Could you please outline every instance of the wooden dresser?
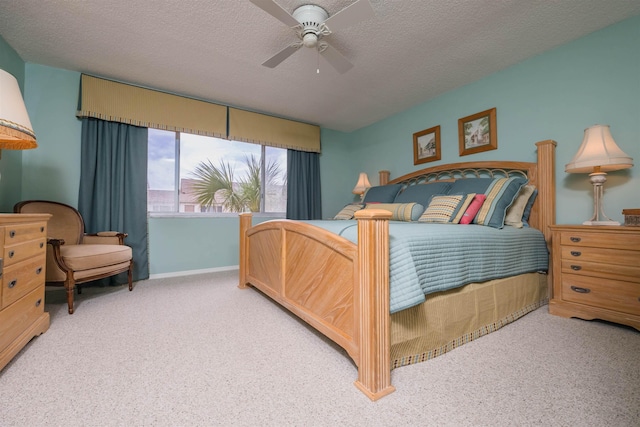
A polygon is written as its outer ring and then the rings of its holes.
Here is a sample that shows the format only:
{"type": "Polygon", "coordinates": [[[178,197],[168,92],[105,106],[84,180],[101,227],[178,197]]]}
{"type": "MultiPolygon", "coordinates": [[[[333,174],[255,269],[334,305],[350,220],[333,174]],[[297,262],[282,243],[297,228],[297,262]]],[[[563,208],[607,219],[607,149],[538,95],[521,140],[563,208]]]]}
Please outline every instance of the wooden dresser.
{"type": "Polygon", "coordinates": [[[640,330],[640,227],[622,226],[580,226],[557,225],[551,226],[552,236],[553,295],[549,305],[549,313],[565,317],[576,317],[584,319],[601,319],[631,326],[640,330]]]}
{"type": "Polygon", "coordinates": [[[49,326],[49,314],[44,311],[44,304],[47,226],[50,215],[46,214],[0,214],[0,370],[4,368],[11,360],[32,338],[45,332],[49,326]]]}

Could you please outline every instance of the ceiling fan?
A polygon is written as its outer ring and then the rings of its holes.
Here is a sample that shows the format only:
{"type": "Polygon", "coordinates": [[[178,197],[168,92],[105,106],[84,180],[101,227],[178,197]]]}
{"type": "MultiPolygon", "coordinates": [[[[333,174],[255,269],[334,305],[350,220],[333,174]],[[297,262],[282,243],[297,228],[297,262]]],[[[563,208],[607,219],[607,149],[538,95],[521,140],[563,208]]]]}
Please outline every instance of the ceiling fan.
{"type": "Polygon", "coordinates": [[[340,11],[330,16],[322,7],[310,4],[299,6],[290,14],[273,0],[249,0],[254,4],[293,29],[300,41],[289,45],[266,61],[262,65],[270,68],[274,68],[294,53],[301,47],[314,48],[340,73],[344,73],[353,67],[352,63],[326,41],[325,37],[340,29],[347,27],[361,21],[375,16],[369,0],[358,0],[340,11]]]}

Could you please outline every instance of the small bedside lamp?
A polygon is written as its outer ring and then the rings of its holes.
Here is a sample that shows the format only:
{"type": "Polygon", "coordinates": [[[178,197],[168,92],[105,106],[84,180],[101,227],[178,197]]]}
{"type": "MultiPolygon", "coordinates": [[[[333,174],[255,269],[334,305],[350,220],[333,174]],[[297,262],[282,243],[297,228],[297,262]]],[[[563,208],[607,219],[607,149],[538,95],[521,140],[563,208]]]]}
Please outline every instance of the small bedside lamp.
{"type": "Polygon", "coordinates": [[[35,135],[30,122],[18,83],[15,77],[7,72],[0,69],[0,149],[8,149],[19,150],[36,148],[37,146],[35,135]]]}
{"type": "Polygon", "coordinates": [[[361,200],[363,200],[364,194],[368,188],[372,187],[371,186],[370,182],[369,182],[367,174],[361,171],[358,181],[356,185],[352,191],[352,193],[361,195],[360,196],[361,200]]]}
{"type": "Polygon", "coordinates": [[[612,220],[605,215],[602,202],[603,196],[603,187],[606,180],[606,172],[629,168],[633,166],[633,159],[623,152],[617,145],[611,135],[609,125],[595,125],[585,129],[583,142],[574,158],[565,167],[565,171],[569,173],[589,173],[590,179],[594,189],[594,212],[591,220],[585,221],[583,225],[620,225],[620,223],[612,220]]]}

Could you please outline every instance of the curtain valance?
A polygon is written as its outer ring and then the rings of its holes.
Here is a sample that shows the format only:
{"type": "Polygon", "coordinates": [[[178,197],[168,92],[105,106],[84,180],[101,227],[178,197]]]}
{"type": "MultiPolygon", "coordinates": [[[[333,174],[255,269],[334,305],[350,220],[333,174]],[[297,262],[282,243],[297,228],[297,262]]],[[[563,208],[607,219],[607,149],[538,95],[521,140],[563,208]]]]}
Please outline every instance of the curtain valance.
{"type": "Polygon", "coordinates": [[[112,81],[85,75],[81,75],[81,89],[79,110],[76,115],[80,117],[91,117],[109,121],[124,123],[144,127],[160,129],[181,131],[195,134],[227,138],[227,107],[225,106],[112,81]]]}
{"type": "Polygon", "coordinates": [[[204,135],[308,152],[320,152],[320,130],[319,126],[294,121],[242,110],[221,105],[95,77],[82,74],[81,82],[80,105],[76,115],[81,118],[87,117],[151,128],[181,131],[195,134],[204,135]]]}
{"type": "Polygon", "coordinates": [[[233,108],[229,108],[229,139],[257,143],[275,147],[291,149],[308,152],[320,152],[320,130],[319,126],[312,125],[266,115],[233,108]]]}

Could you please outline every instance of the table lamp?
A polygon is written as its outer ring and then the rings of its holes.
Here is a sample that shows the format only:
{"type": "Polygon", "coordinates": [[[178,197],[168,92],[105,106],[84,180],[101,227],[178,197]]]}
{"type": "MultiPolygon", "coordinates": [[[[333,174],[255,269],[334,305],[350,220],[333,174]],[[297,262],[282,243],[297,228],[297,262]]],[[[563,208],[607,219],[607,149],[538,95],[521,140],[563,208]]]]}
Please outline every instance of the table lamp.
{"type": "Polygon", "coordinates": [[[585,129],[583,142],[577,153],[569,163],[565,165],[565,172],[570,173],[589,173],[590,180],[593,185],[594,204],[593,217],[582,224],[586,225],[620,225],[620,223],[612,220],[605,215],[603,204],[603,189],[606,178],[607,172],[629,168],[633,166],[633,159],[623,152],[614,141],[608,125],[595,125],[585,129]]]}
{"type": "Polygon", "coordinates": [[[372,187],[371,186],[370,182],[369,182],[367,174],[363,172],[361,172],[359,176],[359,178],[356,185],[352,191],[352,193],[360,195],[361,200],[363,200],[364,194],[368,188],[372,187]]]}
{"type": "Polygon", "coordinates": [[[26,109],[18,83],[15,77],[7,72],[0,69],[0,150],[5,149],[21,150],[35,148],[37,147],[36,139],[26,109]]]}

